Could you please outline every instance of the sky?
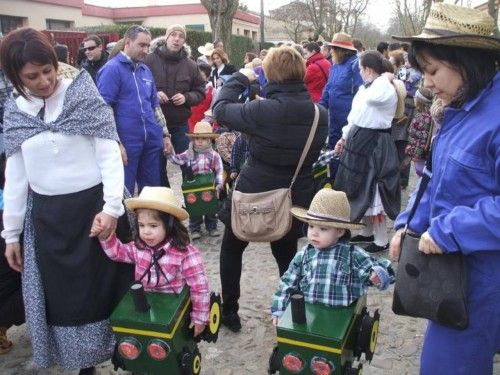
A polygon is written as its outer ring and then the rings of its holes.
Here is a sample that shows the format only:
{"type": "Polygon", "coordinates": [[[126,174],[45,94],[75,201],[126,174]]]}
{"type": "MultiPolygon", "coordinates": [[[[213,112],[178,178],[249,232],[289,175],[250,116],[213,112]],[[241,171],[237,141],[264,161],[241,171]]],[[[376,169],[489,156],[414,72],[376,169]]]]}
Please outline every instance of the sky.
{"type": "MultiPolygon", "coordinates": [[[[370,23],[375,24],[380,30],[386,30],[390,19],[393,13],[394,4],[392,0],[369,0],[369,4],[366,12],[367,18],[370,23]]],[[[197,0],[84,0],[85,3],[103,6],[120,7],[154,5],[179,4],[184,4],[195,3],[197,0]]],[[[291,2],[291,0],[264,0],[264,8],[266,13],[271,10],[291,2]]],[[[247,5],[250,10],[260,12],[260,0],[241,0],[242,3],[247,5]]],[[[477,5],[487,1],[485,0],[458,0],[462,1],[463,5],[477,5]]],[[[455,2],[452,0],[445,0],[445,2],[455,2]]]]}

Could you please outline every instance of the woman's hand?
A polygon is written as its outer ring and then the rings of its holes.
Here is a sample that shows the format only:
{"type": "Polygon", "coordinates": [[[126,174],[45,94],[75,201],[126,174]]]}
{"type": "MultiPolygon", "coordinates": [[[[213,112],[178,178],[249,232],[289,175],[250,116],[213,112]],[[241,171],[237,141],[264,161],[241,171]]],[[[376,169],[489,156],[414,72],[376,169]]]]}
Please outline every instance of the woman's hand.
{"type": "Polygon", "coordinates": [[[336,154],[341,155],[343,153],[345,144],[345,139],[341,138],[336,144],[334,150],[336,154]]]}
{"type": "Polygon", "coordinates": [[[170,137],[169,138],[168,136],[163,138],[164,152],[167,155],[172,153],[173,149],[173,145],[172,145],[170,137]]]}
{"type": "Polygon", "coordinates": [[[191,330],[194,326],[194,334],[193,334],[195,337],[201,334],[205,329],[206,325],[204,324],[196,324],[192,322],[191,322],[189,326],[189,327],[191,330]]]}
{"type": "Polygon", "coordinates": [[[21,253],[21,247],[18,241],[17,243],[12,243],[6,244],[5,256],[10,267],[16,271],[21,273],[23,265],[23,261],[21,253]]]}
{"type": "Polygon", "coordinates": [[[401,248],[401,241],[404,230],[403,228],[396,231],[392,239],[391,240],[389,250],[390,259],[397,262],[400,256],[401,248]]]}
{"type": "Polygon", "coordinates": [[[94,237],[98,236],[100,240],[101,239],[105,239],[109,238],[109,236],[115,232],[117,225],[117,219],[103,212],[99,212],[95,217],[91,229],[89,237],[94,237]]]}
{"type": "Polygon", "coordinates": [[[419,251],[420,251],[426,254],[443,254],[443,252],[439,247],[434,241],[428,232],[426,231],[427,232],[423,233],[420,239],[418,246],[419,251]]]}
{"type": "Polygon", "coordinates": [[[279,322],[279,318],[274,316],[272,318],[272,325],[276,327],[277,327],[279,322]]]}

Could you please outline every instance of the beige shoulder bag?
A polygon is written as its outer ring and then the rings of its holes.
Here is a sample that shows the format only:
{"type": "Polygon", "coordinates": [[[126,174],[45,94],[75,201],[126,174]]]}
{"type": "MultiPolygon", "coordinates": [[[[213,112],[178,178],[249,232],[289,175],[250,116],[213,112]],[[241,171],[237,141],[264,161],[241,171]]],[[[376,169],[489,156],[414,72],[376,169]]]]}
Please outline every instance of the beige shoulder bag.
{"type": "Polygon", "coordinates": [[[307,140],[289,187],[256,193],[244,193],[237,191],[235,186],[232,193],[231,218],[231,228],[236,237],[243,241],[264,242],[273,242],[285,236],[291,228],[292,224],[292,216],[290,212],[292,205],[291,190],[308,152],[315,134],[319,119],[319,109],[315,104],[315,114],[313,123],[307,140]]]}

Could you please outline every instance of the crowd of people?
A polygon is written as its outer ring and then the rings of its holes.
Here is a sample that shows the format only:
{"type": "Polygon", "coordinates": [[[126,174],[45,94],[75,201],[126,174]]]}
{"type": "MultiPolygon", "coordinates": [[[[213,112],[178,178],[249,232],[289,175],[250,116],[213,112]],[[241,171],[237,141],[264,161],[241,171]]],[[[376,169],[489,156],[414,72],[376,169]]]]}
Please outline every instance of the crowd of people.
{"type": "Polygon", "coordinates": [[[419,250],[427,254],[464,253],[467,264],[469,327],[461,332],[430,321],[422,350],[421,373],[491,374],[494,353],[500,349],[500,176],[499,70],[500,40],[492,35],[495,21],[480,11],[436,2],[420,35],[394,38],[400,42],[380,42],[375,50],[366,50],[360,41],[341,31],[328,42],[307,42],[247,52],[242,67],[232,65],[222,42],[207,43],[197,49],[201,57],[193,59],[183,25],[169,25],[164,36],[154,39],[146,26],[132,25],[117,44],[105,46],[99,36],[91,35],[83,40],[78,70],[67,64],[67,48],[52,45],[44,34],[28,27],[10,32],[0,43],[0,93],[2,129],[2,253],[0,257],[0,355],[11,349],[6,330],[25,321],[32,341],[34,365],[46,368],[55,365],[93,375],[96,365],[112,357],[115,343],[108,318],[127,289],[155,260],[155,273],[142,280],[145,289],[173,293],[189,285],[193,304],[190,323],[198,336],[208,322],[208,284],[197,242],[205,231],[212,237],[219,237],[218,220],[224,225],[220,251],[220,274],[222,298],[221,323],[236,333],[243,327],[238,313],[243,252],[249,244],[232,231],[231,192],[258,193],[291,187],[293,225],[283,237],[269,243],[281,280],[271,305],[271,318],[276,325],[288,302],[290,291],[301,288],[307,302],[347,306],[367,292],[368,285],[384,290],[395,280],[390,260],[371,256],[389,249],[390,257],[397,261],[405,229],[421,235],[419,250]],[[166,163],[179,164],[184,180],[211,173],[220,206],[219,214],[189,215],[170,187],[166,163]],[[411,223],[405,223],[416,196],[411,194],[407,210],[401,212],[401,189],[407,189],[412,162],[417,176],[430,173],[425,166],[432,159],[432,177],[411,223]],[[328,169],[327,178],[319,186],[311,170],[320,159],[328,169]],[[300,170],[294,174],[314,121],[317,125],[300,170]],[[395,220],[396,233],[389,242],[386,217],[395,220]],[[298,239],[306,235],[308,244],[298,252],[298,239]]]}

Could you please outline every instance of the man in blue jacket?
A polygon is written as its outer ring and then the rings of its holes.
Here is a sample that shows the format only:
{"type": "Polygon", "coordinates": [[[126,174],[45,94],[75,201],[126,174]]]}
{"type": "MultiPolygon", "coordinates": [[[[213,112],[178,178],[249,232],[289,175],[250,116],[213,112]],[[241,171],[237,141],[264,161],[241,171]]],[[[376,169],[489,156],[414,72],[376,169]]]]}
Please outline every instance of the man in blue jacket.
{"type": "Polygon", "coordinates": [[[151,34],[145,27],[135,25],[129,28],[124,36],[124,50],[108,62],[99,72],[97,78],[97,86],[104,100],[113,108],[119,137],[121,144],[122,156],[125,168],[125,184],[130,193],[134,192],[136,182],[139,192],[145,186],[160,186],[160,159],[163,149],[168,150],[171,146],[165,119],[161,111],[156,88],[151,71],[142,61],[148,52],[151,39],[151,34]]]}

